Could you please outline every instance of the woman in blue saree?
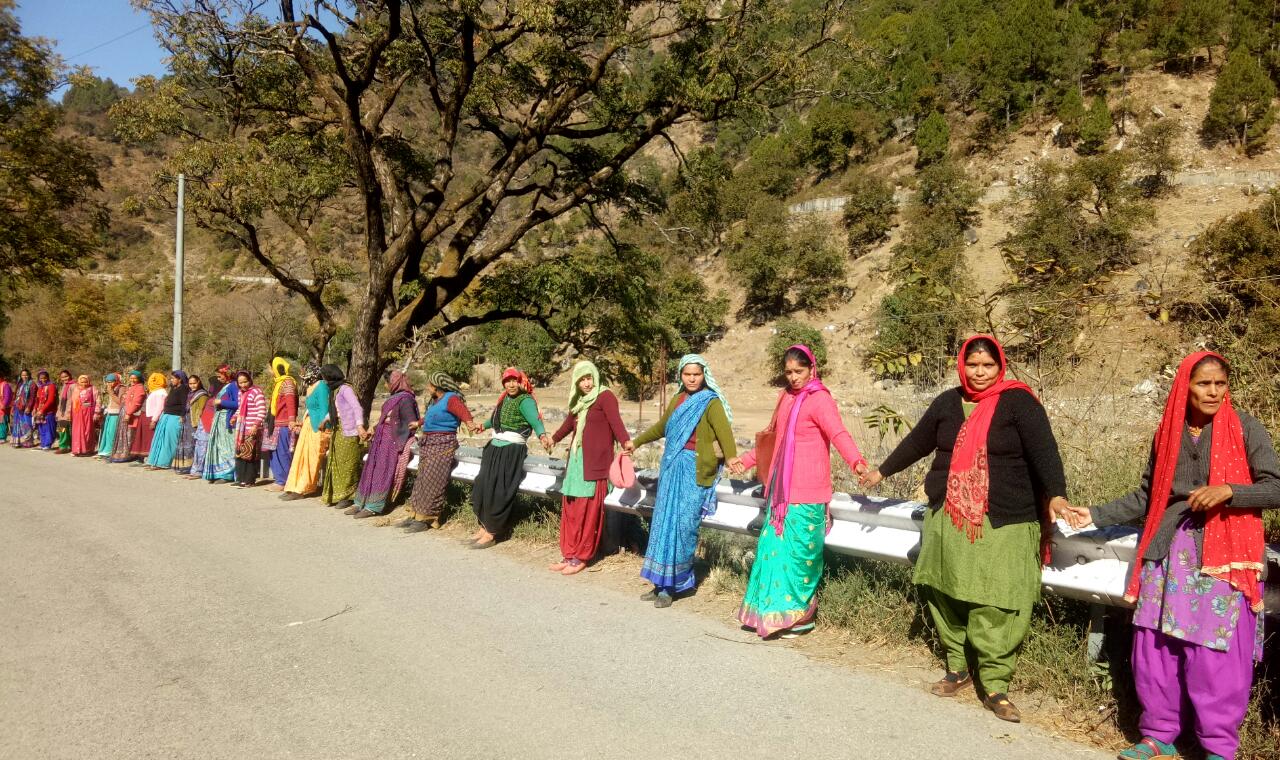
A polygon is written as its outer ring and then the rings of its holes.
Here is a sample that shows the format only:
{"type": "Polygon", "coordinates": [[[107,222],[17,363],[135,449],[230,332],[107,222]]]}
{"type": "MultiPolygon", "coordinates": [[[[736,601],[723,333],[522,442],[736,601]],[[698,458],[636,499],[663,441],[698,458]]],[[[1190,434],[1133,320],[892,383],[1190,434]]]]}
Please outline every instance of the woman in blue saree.
{"type": "Polygon", "coordinates": [[[691,353],[681,358],[677,369],[682,387],[659,422],[623,446],[628,452],[662,437],[666,439],[648,544],[641,575],[655,586],[641,598],[660,608],[669,607],[675,596],[692,590],[696,583],[693,567],[701,518],[716,511],[716,490],[725,460],[738,456],[732,432],[732,411],[703,358],[691,353]]]}

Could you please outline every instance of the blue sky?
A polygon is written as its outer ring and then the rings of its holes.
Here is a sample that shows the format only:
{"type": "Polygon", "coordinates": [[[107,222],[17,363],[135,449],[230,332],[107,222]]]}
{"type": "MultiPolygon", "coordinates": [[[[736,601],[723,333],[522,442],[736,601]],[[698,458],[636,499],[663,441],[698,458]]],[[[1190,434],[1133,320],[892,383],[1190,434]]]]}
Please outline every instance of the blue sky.
{"type": "Polygon", "coordinates": [[[165,53],[155,40],[147,16],[133,9],[127,0],[18,0],[17,14],[24,36],[39,36],[53,41],[56,51],[71,66],[88,65],[99,77],[112,79],[118,84],[129,87],[131,79],[146,74],[160,75],[166,70],[163,61],[165,53]]]}

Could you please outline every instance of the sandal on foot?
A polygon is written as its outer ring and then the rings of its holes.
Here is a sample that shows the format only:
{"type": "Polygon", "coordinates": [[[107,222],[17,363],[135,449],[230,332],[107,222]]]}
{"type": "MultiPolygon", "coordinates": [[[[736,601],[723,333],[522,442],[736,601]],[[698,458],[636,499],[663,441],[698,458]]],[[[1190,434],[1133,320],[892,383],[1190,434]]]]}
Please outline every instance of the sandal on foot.
{"type": "Polygon", "coordinates": [[[548,570],[554,572],[560,572],[570,565],[566,559],[563,559],[548,566],[548,570]]]}
{"type": "Polygon", "coordinates": [[[1167,744],[1151,737],[1143,737],[1143,739],[1119,753],[1118,760],[1171,760],[1177,757],[1176,748],[1171,744],[1167,744]]]}
{"type": "Polygon", "coordinates": [[[972,683],[972,675],[967,671],[956,672],[948,671],[943,678],[930,686],[929,690],[931,694],[943,697],[953,697],[961,690],[972,683]]]}
{"type": "Polygon", "coordinates": [[[673,605],[673,599],[671,595],[664,591],[656,593],[654,604],[655,608],[667,608],[673,605]]]}
{"type": "Polygon", "coordinates": [[[1009,722],[1020,723],[1020,712],[1013,704],[1005,693],[994,693],[986,697],[983,701],[984,706],[995,714],[996,717],[1009,722]]]}
{"type": "Polygon", "coordinates": [[[652,602],[656,600],[658,593],[658,589],[655,587],[646,592],[639,597],[640,600],[644,602],[652,602]]]}

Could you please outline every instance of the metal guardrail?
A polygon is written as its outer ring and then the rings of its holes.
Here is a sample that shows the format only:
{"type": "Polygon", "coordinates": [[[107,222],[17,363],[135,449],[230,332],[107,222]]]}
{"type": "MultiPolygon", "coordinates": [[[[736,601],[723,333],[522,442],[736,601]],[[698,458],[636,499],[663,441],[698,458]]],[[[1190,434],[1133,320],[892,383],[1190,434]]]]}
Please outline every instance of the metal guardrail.
{"type": "MultiPolygon", "coordinates": [[[[1043,568],[1042,583],[1044,592],[1101,605],[1129,607],[1123,598],[1124,584],[1135,556],[1138,533],[1135,528],[1115,527],[1076,532],[1059,520],[1057,533],[1052,540],[1051,562],[1043,568]]],[[[910,565],[918,555],[924,506],[918,502],[836,492],[830,505],[834,523],[826,539],[826,548],[842,554],[910,565]]],[[[718,490],[718,510],[701,522],[705,527],[748,535],[747,525],[763,510],[764,502],[757,494],[761,486],[754,481],[722,480],[718,490]]],[[[647,516],[651,511],[657,484],[657,470],[638,471],[636,487],[612,490],[605,500],[605,508],[647,516]]],[[[520,491],[534,495],[558,496],[566,465],[562,460],[529,455],[520,491]]],[[[1280,618],[1280,547],[1268,546],[1269,576],[1266,599],[1268,615],[1280,618]]],[[[452,478],[470,483],[479,472],[482,449],[461,447],[452,478]]],[[[416,470],[417,458],[412,459],[409,467],[416,470]]]]}

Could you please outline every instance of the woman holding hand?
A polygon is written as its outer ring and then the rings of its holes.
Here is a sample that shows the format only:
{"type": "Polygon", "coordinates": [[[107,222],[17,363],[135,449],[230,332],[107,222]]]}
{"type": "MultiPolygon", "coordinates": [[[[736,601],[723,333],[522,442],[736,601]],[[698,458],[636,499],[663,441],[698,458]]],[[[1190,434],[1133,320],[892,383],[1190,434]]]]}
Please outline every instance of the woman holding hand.
{"type": "Polygon", "coordinates": [[[1068,520],[1074,527],[1105,526],[1143,519],[1144,526],[1137,550],[1138,559],[1126,589],[1126,599],[1136,603],[1131,661],[1137,694],[1143,710],[1139,725],[1144,738],[1119,756],[1136,760],[1176,754],[1172,743],[1186,729],[1193,729],[1210,760],[1234,759],[1252,687],[1254,663],[1263,657],[1262,573],[1265,547],[1261,510],[1280,507],[1280,464],[1267,431],[1257,419],[1234,408],[1229,390],[1230,366],[1219,354],[1198,351],[1181,362],[1154,440],[1149,463],[1138,489],[1103,506],[1071,509],[1068,520]]]}
{"type": "Polygon", "coordinates": [[[957,359],[960,387],[942,392],[879,469],[862,477],[863,487],[872,487],[930,454],[936,455],[924,481],[928,501],[914,574],[945,651],[947,673],[930,688],[933,694],[950,698],[971,682],[969,659],[974,659],[984,705],[1003,721],[1020,722],[1020,713],[1006,694],[1041,586],[1041,505],[1046,499],[1054,513],[1067,513],[1063,466],[1047,415],[1032,390],[1021,382],[1004,379],[1008,364],[997,340],[981,334],[964,342],[957,359]]]}
{"type": "MultiPolygon", "coordinates": [[[[744,600],[737,614],[738,621],[763,638],[779,634],[786,638],[812,630],[817,613],[817,586],[823,570],[824,537],[831,524],[828,508],[832,495],[830,449],[833,445],[856,475],[867,473],[868,465],[844,425],[834,398],[819,378],[815,356],[806,345],[792,345],[783,356],[786,389],[779,394],[773,417],[776,444],[770,462],[760,463],[765,486],[766,524],[762,529],[744,600]]],[[[740,474],[757,465],[755,448],[728,463],[731,471],[740,474]]]]}

